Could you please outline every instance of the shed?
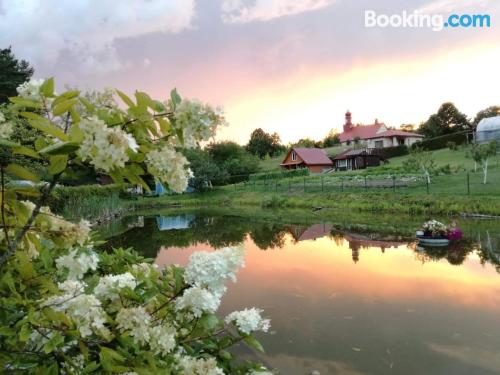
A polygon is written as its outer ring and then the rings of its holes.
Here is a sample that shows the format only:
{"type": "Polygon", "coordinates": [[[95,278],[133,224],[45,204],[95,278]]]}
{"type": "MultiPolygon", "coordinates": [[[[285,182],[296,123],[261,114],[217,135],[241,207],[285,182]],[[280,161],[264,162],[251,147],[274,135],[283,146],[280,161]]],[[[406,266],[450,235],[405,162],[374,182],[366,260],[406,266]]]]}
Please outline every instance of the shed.
{"type": "Polygon", "coordinates": [[[334,159],[335,165],[335,169],[341,171],[364,169],[368,167],[376,166],[380,165],[382,158],[380,154],[372,152],[372,149],[351,149],[344,152],[338,155],[334,159]]]}

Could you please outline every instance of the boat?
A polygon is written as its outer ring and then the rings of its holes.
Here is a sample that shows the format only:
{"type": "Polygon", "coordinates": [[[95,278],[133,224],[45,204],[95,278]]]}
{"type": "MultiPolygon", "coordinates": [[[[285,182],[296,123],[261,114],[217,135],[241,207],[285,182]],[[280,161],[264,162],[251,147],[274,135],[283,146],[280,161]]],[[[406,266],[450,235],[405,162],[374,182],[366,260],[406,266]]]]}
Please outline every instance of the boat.
{"type": "Polygon", "coordinates": [[[448,238],[444,237],[440,237],[426,236],[423,231],[417,231],[416,233],[416,237],[421,245],[434,246],[447,246],[450,244],[450,240],[448,238]]]}

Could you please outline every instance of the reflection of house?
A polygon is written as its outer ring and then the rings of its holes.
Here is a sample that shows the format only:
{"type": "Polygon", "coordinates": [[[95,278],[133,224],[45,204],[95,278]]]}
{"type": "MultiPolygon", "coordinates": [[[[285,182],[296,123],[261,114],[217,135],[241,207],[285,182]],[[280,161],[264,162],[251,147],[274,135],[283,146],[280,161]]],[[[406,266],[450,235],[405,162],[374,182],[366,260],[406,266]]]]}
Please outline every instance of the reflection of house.
{"type": "Polygon", "coordinates": [[[285,169],[291,169],[308,168],[311,173],[320,173],[332,169],[333,163],[324,150],[316,148],[300,148],[294,147],[289,150],[285,158],[281,164],[281,167],[285,169]]]}
{"type": "Polygon", "coordinates": [[[195,219],[195,215],[190,215],[186,215],[170,216],[158,216],[156,219],[157,225],[159,230],[161,231],[177,229],[185,229],[189,228],[190,223],[195,219]]]}
{"type": "Polygon", "coordinates": [[[332,228],[332,224],[315,224],[310,226],[292,225],[290,228],[290,232],[295,241],[315,240],[322,237],[329,235],[332,228]]]}
{"type": "Polygon", "coordinates": [[[352,115],[348,110],[345,115],[345,123],[343,126],[343,132],[339,134],[340,141],[342,145],[348,145],[354,142],[359,142],[369,148],[380,148],[391,147],[401,145],[405,145],[409,146],[416,142],[421,140],[424,136],[414,133],[388,129],[384,123],[380,123],[376,119],[374,124],[368,125],[354,125],[352,122],[352,115]]]}
{"type": "Polygon", "coordinates": [[[344,233],[344,238],[349,244],[349,248],[352,252],[352,258],[355,263],[359,262],[360,251],[361,249],[374,248],[380,248],[383,254],[387,248],[396,248],[402,245],[406,244],[406,242],[396,241],[392,241],[374,240],[370,238],[363,235],[352,233],[344,233]]]}
{"type": "Polygon", "coordinates": [[[372,149],[357,149],[353,150],[349,150],[345,151],[338,155],[334,158],[335,168],[337,170],[345,171],[346,170],[351,170],[364,169],[368,167],[376,166],[380,165],[381,157],[380,155],[373,152],[372,149]]]}

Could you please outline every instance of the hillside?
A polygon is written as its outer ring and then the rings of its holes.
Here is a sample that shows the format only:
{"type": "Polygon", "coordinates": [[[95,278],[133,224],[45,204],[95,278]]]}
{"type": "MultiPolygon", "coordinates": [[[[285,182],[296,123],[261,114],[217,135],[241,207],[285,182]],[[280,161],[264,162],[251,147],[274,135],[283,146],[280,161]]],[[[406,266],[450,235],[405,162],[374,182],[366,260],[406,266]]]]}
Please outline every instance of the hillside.
{"type": "MultiPolygon", "coordinates": [[[[471,159],[466,157],[467,151],[467,146],[459,147],[458,150],[451,150],[447,148],[433,151],[432,152],[437,167],[445,166],[449,164],[452,169],[461,168],[468,170],[472,170],[474,167],[474,163],[471,159]]],[[[366,170],[360,170],[359,173],[375,173],[381,169],[387,170],[389,169],[401,167],[406,159],[408,161],[409,155],[389,159],[389,163],[366,170]]],[[[275,171],[280,169],[280,164],[285,156],[285,152],[283,155],[260,161],[261,172],[271,171],[275,171]]],[[[326,148],[325,150],[329,156],[337,155],[346,149],[346,147],[338,146],[336,147],[326,148]]],[[[490,162],[490,166],[498,166],[500,161],[500,156],[490,162]]]]}

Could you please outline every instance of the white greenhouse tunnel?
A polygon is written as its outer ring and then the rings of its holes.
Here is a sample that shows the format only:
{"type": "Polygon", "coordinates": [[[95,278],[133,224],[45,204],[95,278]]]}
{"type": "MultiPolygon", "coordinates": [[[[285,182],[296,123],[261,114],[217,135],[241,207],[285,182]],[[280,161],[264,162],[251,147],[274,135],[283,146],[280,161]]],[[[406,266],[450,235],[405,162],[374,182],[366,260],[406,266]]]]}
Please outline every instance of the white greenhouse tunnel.
{"type": "Polygon", "coordinates": [[[476,141],[479,143],[483,143],[488,142],[495,139],[500,141],[500,115],[495,117],[485,118],[481,120],[477,126],[476,131],[476,141]]]}

